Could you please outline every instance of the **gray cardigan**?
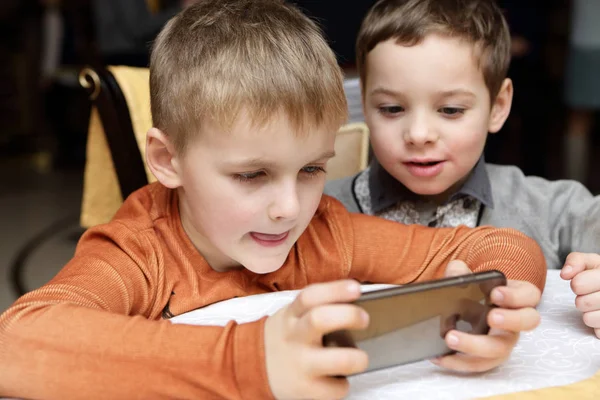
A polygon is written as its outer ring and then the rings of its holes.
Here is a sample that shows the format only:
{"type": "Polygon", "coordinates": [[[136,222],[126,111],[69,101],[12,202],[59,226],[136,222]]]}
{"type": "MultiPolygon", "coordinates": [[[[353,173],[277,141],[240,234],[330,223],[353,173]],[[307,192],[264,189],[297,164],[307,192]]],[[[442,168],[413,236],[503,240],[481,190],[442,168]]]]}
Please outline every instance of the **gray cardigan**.
{"type": "MultiPolygon", "coordinates": [[[[505,166],[486,164],[488,174],[492,189],[494,208],[484,207],[479,225],[515,228],[535,239],[542,248],[549,268],[561,268],[567,255],[573,251],[599,253],[600,249],[600,197],[595,197],[581,184],[575,181],[564,180],[552,181],[537,177],[525,176],[520,169],[513,166],[505,166]]],[[[325,193],[339,199],[350,212],[360,212],[353,191],[354,176],[326,183],[325,193]]]]}

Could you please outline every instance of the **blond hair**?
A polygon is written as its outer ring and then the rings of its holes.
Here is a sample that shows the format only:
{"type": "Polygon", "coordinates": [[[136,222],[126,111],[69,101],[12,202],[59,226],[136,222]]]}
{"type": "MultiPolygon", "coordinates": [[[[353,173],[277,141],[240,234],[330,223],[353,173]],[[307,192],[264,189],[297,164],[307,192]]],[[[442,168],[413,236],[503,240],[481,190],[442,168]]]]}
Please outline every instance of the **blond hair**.
{"type": "Polygon", "coordinates": [[[191,136],[198,134],[207,118],[225,129],[230,128],[243,108],[255,124],[267,123],[276,112],[284,112],[297,132],[316,127],[325,127],[335,132],[347,119],[347,106],[343,88],[343,76],[334,54],[316,24],[295,7],[280,0],[200,0],[177,15],[166,24],[154,43],[150,65],[151,108],[154,126],[165,132],[171,139],[177,150],[183,151],[191,136]]]}
{"type": "Polygon", "coordinates": [[[507,74],[511,56],[510,51],[511,41],[508,25],[501,11],[494,0],[380,0],[372,7],[363,20],[356,43],[357,66],[361,79],[363,91],[366,80],[366,56],[378,43],[393,39],[400,45],[409,46],[417,45],[429,34],[438,34],[461,39],[473,44],[479,67],[482,71],[485,83],[492,99],[496,97],[507,74]]]}

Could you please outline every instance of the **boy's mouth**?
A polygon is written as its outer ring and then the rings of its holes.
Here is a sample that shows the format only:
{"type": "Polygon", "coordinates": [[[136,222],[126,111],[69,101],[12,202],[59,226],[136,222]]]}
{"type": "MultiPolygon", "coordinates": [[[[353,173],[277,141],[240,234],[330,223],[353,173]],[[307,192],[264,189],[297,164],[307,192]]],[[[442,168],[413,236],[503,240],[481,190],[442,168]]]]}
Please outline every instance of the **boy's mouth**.
{"type": "Polygon", "coordinates": [[[442,160],[411,160],[403,163],[406,167],[410,174],[416,177],[421,178],[431,178],[436,176],[442,172],[444,163],[446,163],[442,160]]]}
{"type": "Polygon", "coordinates": [[[289,235],[289,231],[279,234],[270,234],[255,232],[250,232],[250,235],[254,241],[263,246],[270,247],[277,246],[285,242],[289,235]]]}
{"type": "Polygon", "coordinates": [[[410,162],[405,162],[406,165],[423,166],[427,167],[428,166],[433,166],[438,164],[442,162],[443,161],[408,161],[410,162]]]}

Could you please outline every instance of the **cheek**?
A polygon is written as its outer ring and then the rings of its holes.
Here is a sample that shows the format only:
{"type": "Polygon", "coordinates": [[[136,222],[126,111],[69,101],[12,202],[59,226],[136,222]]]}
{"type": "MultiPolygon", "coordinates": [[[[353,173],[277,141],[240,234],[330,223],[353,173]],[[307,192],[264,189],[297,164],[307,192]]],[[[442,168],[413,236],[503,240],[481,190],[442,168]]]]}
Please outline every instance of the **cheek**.
{"type": "Polygon", "coordinates": [[[206,236],[214,243],[218,245],[226,245],[227,243],[236,242],[246,233],[257,229],[257,219],[256,214],[244,206],[243,201],[238,201],[233,204],[222,203],[214,207],[210,210],[207,209],[200,211],[197,220],[206,236]]]}
{"type": "Polygon", "coordinates": [[[391,130],[378,129],[370,133],[370,140],[372,148],[376,158],[381,162],[386,162],[386,160],[394,160],[399,157],[401,141],[397,134],[391,130]]]}
{"type": "Polygon", "coordinates": [[[256,195],[248,195],[243,189],[243,185],[236,182],[231,182],[224,179],[216,178],[211,182],[196,182],[193,192],[188,194],[188,200],[195,216],[197,221],[205,228],[215,229],[221,232],[226,232],[240,230],[241,226],[253,220],[256,214],[258,207],[256,195]]]}
{"type": "Polygon", "coordinates": [[[315,212],[319,204],[322,197],[325,184],[325,177],[321,178],[312,178],[310,181],[299,184],[297,191],[300,193],[300,200],[301,212],[305,218],[311,219],[315,212]]]}
{"type": "Polygon", "coordinates": [[[394,120],[383,117],[376,109],[371,108],[366,111],[365,120],[369,128],[369,138],[371,146],[378,160],[382,162],[387,159],[396,159],[402,143],[401,131],[402,132],[401,120],[394,120]]]}
{"type": "MultiPolygon", "coordinates": [[[[454,154],[466,153],[470,155],[481,152],[485,144],[487,136],[487,126],[485,122],[479,118],[467,121],[463,124],[459,124],[453,127],[451,136],[452,140],[446,142],[446,144],[454,154]]],[[[476,154],[477,158],[481,154],[476,154]]]]}
{"type": "Polygon", "coordinates": [[[221,196],[216,200],[216,204],[213,208],[214,215],[208,217],[213,219],[217,224],[222,225],[222,229],[228,231],[235,231],[246,230],[251,224],[257,220],[257,217],[264,208],[260,196],[243,194],[240,193],[234,194],[232,192],[231,196],[221,196]]]}

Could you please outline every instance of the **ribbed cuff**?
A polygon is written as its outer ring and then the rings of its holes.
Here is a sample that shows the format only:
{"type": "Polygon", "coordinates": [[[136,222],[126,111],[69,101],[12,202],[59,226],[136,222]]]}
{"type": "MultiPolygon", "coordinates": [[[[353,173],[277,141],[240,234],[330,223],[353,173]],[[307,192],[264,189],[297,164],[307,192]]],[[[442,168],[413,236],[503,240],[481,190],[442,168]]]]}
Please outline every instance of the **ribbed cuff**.
{"type": "Polygon", "coordinates": [[[270,389],[266,368],[266,363],[264,337],[264,330],[267,316],[255,322],[241,324],[236,327],[235,338],[235,346],[234,361],[236,382],[241,393],[241,398],[250,400],[261,399],[275,399],[270,389]]]}

